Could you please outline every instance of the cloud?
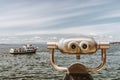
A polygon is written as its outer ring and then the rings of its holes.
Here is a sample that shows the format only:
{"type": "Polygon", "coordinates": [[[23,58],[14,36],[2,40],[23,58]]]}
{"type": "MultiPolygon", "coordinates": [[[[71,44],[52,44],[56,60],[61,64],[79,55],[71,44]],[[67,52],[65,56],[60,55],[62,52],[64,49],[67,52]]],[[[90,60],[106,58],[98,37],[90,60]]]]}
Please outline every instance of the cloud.
{"type": "Polygon", "coordinates": [[[25,36],[23,35],[50,34],[70,34],[68,33],[77,34],[90,34],[94,35],[107,34],[117,34],[120,30],[119,25],[120,27],[119,19],[120,21],[120,16],[119,11],[120,13],[119,7],[119,3],[115,0],[104,1],[98,0],[74,0],[76,1],[70,0],[65,0],[53,1],[45,0],[47,1],[35,0],[34,1],[30,0],[22,1],[24,0],[20,1],[7,1],[9,2],[4,1],[0,1],[0,25],[0,36],[9,36],[20,35],[25,36]]]}
{"type": "Polygon", "coordinates": [[[120,10],[112,10],[114,11],[109,11],[105,13],[103,13],[105,14],[100,16],[96,18],[94,19],[96,20],[102,20],[106,19],[119,18],[120,16],[119,12],[120,14],[120,10]]]}
{"type": "Polygon", "coordinates": [[[89,14],[90,10],[86,10],[85,8],[88,7],[95,6],[103,4],[103,2],[101,2],[97,3],[97,2],[93,0],[91,1],[84,2],[84,0],[82,3],[78,1],[72,2],[74,1],[56,1],[52,2],[48,1],[44,2],[44,1],[39,2],[38,0],[38,2],[34,1],[35,2],[31,1],[28,2],[24,1],[25,2],[19,1],[11,2],[11,3],[5,6],[3,6],[3,9],[1,15],[0,13],[0,18],[1,24],[0,22],[0,27],[14,27],[12,28],[16,27],[27,26],[31,27],[41,25],[44,27],[46,26],[60,24],[64,21],[64,19],[68,18],[68,19],[72,17],[79,16],[79,17],[86,14],[89,14]],[[82,10],[80,9],[80,11],[77,10],[76,11],[77,8],[84,8],[85,9],[81,11],[82,10]],[[70,4],[65,4],[68,3],[70,4]],[[54,7],[55,6],[57,7],[54,7]]]}
{"type": "Polygon", "coordinates": [[[111,23],[109,24],[102,24],[94,25],[86,26],[82,26],[72,27],[64,29],[57,29],[53,31],[54,30],[33,30],[35,31],[31,30],[33,31],[27,31],[22,33],[18,33],[15,35],[33,35],[48,34],[71,34],[69,33],[76,34],[83,34],[90,35],[91,34],[102,35],[107,34],[105,35],[109,34],[114,33],[112,34],[119,32],[120,28],[119,25],[120,27],[120,23],[111,23]]]}

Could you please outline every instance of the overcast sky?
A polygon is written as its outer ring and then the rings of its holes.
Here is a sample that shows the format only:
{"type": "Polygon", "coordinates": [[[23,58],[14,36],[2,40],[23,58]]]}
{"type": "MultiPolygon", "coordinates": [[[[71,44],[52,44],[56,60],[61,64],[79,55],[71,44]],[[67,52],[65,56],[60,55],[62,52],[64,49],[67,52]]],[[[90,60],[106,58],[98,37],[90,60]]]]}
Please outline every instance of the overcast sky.
{"type": "Polygon", "coordinates": [[[9,36],[30,35],[49,34],[67,34],[71,33],[76,34],[83,34],[90,35],[88,34],[95,35],[115,35],[120,36],[118,35],[120,32],[120,0],[0,0],[0,38],[2,38],[4,36],[9,36]]]}

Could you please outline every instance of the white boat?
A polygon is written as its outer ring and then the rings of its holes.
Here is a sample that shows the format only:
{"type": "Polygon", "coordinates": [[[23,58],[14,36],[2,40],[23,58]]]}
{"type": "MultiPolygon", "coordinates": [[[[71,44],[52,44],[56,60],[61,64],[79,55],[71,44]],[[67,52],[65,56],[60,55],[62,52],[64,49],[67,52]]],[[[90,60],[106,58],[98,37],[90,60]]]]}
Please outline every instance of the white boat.
{"type": "Polygon", "coordinates": [[[10,51],[10,53],[13,54],[21,54],[32,53],[36,53],[37,47],[32,46],[31,44],[26,44],[28,45],[25,45],[20,48],[13,48],[15,49],[11,48],[10,51]]]}

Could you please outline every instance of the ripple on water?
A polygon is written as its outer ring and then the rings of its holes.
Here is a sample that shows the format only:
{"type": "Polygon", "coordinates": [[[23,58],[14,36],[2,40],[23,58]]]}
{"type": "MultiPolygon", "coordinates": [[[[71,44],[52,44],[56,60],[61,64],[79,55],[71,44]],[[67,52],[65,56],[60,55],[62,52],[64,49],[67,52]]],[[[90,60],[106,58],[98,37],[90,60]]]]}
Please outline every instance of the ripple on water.
{"type": "MultiPolygon", "coordinates": [[[[7,49],[4,45],[5,48],[1,47],[3,48],[0,47],[0,80],[62,80],[64,73],[59,72],[55,70],[51,67],[49,57],[49,53],[44,51],[45,52],[42,52],[39,50],[40,51],[35,54],[27,55],[12,55],[7,53],[8,49],[10,46],[7,47],[7,49]]],[[[107,54],[107,62],[105,67],[102,71],[95,73],[91,73],[91,74],[94,78],[94,80],[120,80],[120,65],[119,58],[120,60],[119,53],[119,49],[116,48],[120,48],[120,46],[116,46],[118,47],[111,47],[113,48],[109,50],[107,54]]],[[[89,55],[81,56],[81,60],[77,60],[76,61],[75,56],[71,55],[67,55],[61,54],[58,52],[56,52],[55,56],[55,60],[58,65],[63,66],[68,66],[75,62],[79,62],[83,63],[89,67],[93,67],[97,66],[100,62],[101,57],[99,56],[100,52],[97,52],[97,54],[91,55],[89,55]]]]}

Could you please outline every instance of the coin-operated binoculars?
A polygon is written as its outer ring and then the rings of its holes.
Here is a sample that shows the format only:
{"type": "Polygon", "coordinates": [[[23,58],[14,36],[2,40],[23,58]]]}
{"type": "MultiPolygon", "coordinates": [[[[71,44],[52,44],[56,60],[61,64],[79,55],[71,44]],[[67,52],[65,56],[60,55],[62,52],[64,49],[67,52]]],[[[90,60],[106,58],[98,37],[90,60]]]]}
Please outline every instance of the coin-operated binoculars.
{"type": "Polygon", "coordinates": [[[101,70],[105,64],[106,62],[106,49],[110,48],[109,47],[109,42],[101,42],[97,43],[93,38],[89,37],[83,37],[85,36],[78,38],[62,39],[58,42],[48,42],[47,44],[47,48],[50,49],[50,61],[54,69],[56,69],[58,71],[66,72],[66,77],[65,75],[64,80],[93,80],[92,76],[88,73],[91,72],[96,72],[101,70]],[[80,59],[80,55],[83,54],[91,54],[95,53],[98,49],[101,49],[101,64],[99,65],[95,68],[88,68],[83,65],[84,64],[77,63],[73,64],[69,67],[59,67],[59,66],[55,64],[54,59],[54,50],[56,49],[60,50],[61,53],[66,54],[72,54],[76,55],[76,58],[79,59],[80,59]]]}

